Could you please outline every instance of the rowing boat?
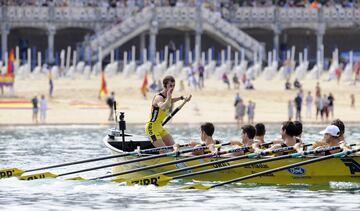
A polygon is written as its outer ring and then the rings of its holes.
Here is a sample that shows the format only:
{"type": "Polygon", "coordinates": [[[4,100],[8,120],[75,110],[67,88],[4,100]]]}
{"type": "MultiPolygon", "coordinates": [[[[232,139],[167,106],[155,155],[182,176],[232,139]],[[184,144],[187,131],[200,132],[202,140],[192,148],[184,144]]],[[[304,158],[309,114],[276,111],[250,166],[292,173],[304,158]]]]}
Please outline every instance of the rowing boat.
{"type": "MultiPolygon", "coordinates": [[[[341,182],[360,182],[360,157],[347,157],[343,158],[335,158],[328,160],[318,162],[304,166],[299,166],[282,171],[250,179],[244,181],[244,183],[273,184],[327,184],[332,181],[341,182]]],[[[212,181],[224,181],[259,172],[311,159],[308,157],[306,158],[291,158],[236,168],[205,174],[183,178],[187,180],[212,181]]],[[[117,134],[111,133],[103,139],[105,146],[110,150],[112,154],[121,154],[129,151],[133,151],[138,148],[143,149],[147,149],[153,146],[146,137],[127,134],[123,143],[121,137],[117,134]]],[[[183,168],[189,166],[216,161],[225,158],[219,157],[217,158],[206,158],[185,162],[175,164],[153,169],[146,170],[134,173],[122,175],[115,178],[120,181],[144,177],[155,174],[171,170],[183,168]]],[[[112,172],[116,173],[128,170],[166,162],[185,158],[187,156],[181,156],[177,157],[165,157],[118,166],[113,167],[112,172]]],[[[172,176],[187,173],[195,172],[210,169],[219,168],[225,166],[252,161],[259,158],[253,158],[251,159],[243,159],[235,161],[217,163],[206,167],[185,171],[171,175],[172,176]]],[[[149,156],[141,154],[137,156],[130,156],[118,158],[114,161],[119,162],[139,158],[139,156],[149,156]]]]}

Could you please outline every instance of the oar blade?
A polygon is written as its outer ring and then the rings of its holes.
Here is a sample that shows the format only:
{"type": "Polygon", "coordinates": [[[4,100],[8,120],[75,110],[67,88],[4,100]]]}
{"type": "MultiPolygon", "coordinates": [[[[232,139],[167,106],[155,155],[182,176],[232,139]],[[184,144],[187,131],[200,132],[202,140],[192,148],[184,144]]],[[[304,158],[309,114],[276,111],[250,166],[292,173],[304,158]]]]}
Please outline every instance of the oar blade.
{"type": "Polygon", "coordinates": [[[59,176],[50,172],[43,172],[45,173],[40,173],[28,175],[20,176],[19,179],[22,180],[33,180],[42,179],[55,178],[59,176]]]}
{"type": "Polygon", "coordinates": [[[208,186],[200,184],[194,184],[192,185],[191,185],[180,188],[180,190],[194,189],[201,190],[207,190],[211,188],[211,186],[208,186]]]}
{"type": "Polygon", "coordinates": [[[64,179],[66,180],[70,180],[83,181],[88,180],[79,176],[76,177],[68,178],[64,179]]]}
{"type": "Polygon", "coordinates": [[[16,168],[6,168],[8,169],[4,169],[0,170],[0,179],[4,178],[8,178],[16,176],[19,176],[24,173],[24,171],[20,169],[16,168]]]}
{"type": "Polygon", "coordinates": [[[158,175],[154,176],[149,176],[141,178],[134,179],[126,181],[128,186],[137,185],[148,185],[163,186],[167,185],[167,184],[171,179],[172,181],[172,177],[170,177],[163,175],[158,175]]]}

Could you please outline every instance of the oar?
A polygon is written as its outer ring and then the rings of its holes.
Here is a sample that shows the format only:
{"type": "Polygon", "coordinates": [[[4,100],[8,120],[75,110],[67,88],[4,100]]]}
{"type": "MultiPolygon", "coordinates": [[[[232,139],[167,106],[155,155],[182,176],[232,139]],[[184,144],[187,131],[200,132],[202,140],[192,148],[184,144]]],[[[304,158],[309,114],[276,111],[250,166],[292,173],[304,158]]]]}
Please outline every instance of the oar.
{"type": "MultiPolygon", "coordinates": [[[[360,147],[356,149],[350,150],[345,150],[345,151],[316,158],[309,160],[304,161],[293,164],[287,165],[280,167],[260,172],[241,177],[209,186],[204,185],[200,184],[191,185],[183,188],[181,189],[197,189],[206,190],[217,187],[233,183],[238,182],[256,177],[280,171],[299,166],[309,165],[310,164],[321,161],[333,158],[340,158],[354,153],[360,151],[360,147]]],[[[294,153],[294,157],[302,156],[305,152],[303,153],[294,153]]]]}
{"type": "MultiPolygon", "coordinates": [[[[90,168],[83,169],[65,173],[61,174],[56,174],[49,172],[33,174],[32,175],[20,176],[20,179],[23,180],[43,179],[48,178],[53,178],[79,173],[96,170],[104,168],[123,165],[137,162],[155,159],[165,157],[169,157],[178,156],[181,154],[192,152],[201,151],[207,148],[206,146],[202,146],[194,148],[188,149],[187,149],[176,152],[172,152],[156,155],[143,157],[136,159],[128,160],[111,164],[103,165],[90,168]]],[[[223,143],[225,144],[221,144],[221,146],[231,145],[229,144],[231,143],[223,143]]],[[[77,180],[85,180],[82,178],[76,177],[77,180]]]]}
{"type": "Polygon", "coordinates": [[[171,180],[179,179],[192,176],[210,173],[229,169],[252,165],[284,159],[289,158],[296,156],[303,155],[301,156],[320,153],[339,149],[341,148],[337,146],[332,147],[296,153],[265,159],[256,160],[248,162],[217,168],[210,169],[181,175],[171,177],[166,175],[172,174],[184,171],[198,168],[216,164],[221,163],[247,158],[252,158],[256,157],[260,155],[268,155],[268,153],[277,153],[284,150],[286,148],[290,148],[292,147],[287,147],[267,152],[267,151],[259,153],[252,153],[247,155],[229,158],[207,163],[192,166],[179,169],[172,170],[148,176],[142,178],[134,179],[126,181],[128,185],[140,184],[141,185],[150,185],[146,183],[149,181],[157,182],[153,184],[157,186],[162,186],[167,184],[171,180]]]}
{"type": "MultiPolygon", "coordinates": [[[[185,99],[180,106],[179,106],[173,111],[171,111],[173,112],[169,114],[163,122],[162,124],[163,126],[169,121],[170,121],[173,116],[186,104],[189,100],[185,99]]],[[[191,95],[190,94],[189,99],[191,99],[191,95]]]]}
{"type": "MultiPolygon", "coordinates": [[[[219,152],[215,155],[211,153],[194,156],[178,160],[171,161],[153,165],[147,166],[129,170],[124,171],[112,174],[94,178],[88,180],[92,180],[103,179],[118,176],[128,174],[146,170],[157,168],[174,164],[186,162],[190,161],[204,158],[208,158],[216,156],[218,156],[229,153],[233,153],[243,151],[249,149],[249,147],[242,147],[238,148],[222,151],[219,152]]],[[[126,180],[112,180],[118,182],[122,182],[126,180]]]]}
{"type": "MultiPolygon", "coordinates": [[[[44,167],[31,169],[27,170],[23,170],[16,168],[9,168],[0,170],[0,179],[2,178],[6,178],[15,176],[19,176],[24,173],[41,170],[50,169],[59,167],[70,166],[72,165],[85,163],[109,159],[135,155],[139,153],[135,151],[132,152],[129,152],[122,154],[108,156],[96,158],[77,161],[64,163],[60,164],[52,165],[44,167]]],[[[140,153],[147,154],[157,152],[161,150],[165,150],[173,148],[173,146],[165,146],[163,147],[153,148],[151,149],[141,150],[140,153]]],[[[188,146],[188,144],[184,144],[186,145],[181,145],[180,147],[188,146]]]]}

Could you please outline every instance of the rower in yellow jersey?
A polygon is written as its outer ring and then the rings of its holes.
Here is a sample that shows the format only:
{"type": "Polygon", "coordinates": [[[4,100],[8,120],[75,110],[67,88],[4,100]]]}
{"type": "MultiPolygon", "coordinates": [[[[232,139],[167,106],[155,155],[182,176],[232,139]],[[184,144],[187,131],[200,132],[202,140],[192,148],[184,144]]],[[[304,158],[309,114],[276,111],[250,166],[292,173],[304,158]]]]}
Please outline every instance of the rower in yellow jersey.
{"type": "Polygon", "coordinates": [[[146,134],[149,136],[152,143],[155,147],[170,146],[174,145],[174,141],[172,137],[162,125],[163,120],[165,119],[169,112],[172,103],[174,103],[180,100],[190,101],[191,95],[185,98],[183,96],[174,98],[172,98],[172,93],[174,89],[175,85],[175,80],[173,76],[166,76],[163,80],[163,85],[164,89],[158,94],[153,98],[151,111],[148,122],[146,123],[145,130],[146,134]]]}

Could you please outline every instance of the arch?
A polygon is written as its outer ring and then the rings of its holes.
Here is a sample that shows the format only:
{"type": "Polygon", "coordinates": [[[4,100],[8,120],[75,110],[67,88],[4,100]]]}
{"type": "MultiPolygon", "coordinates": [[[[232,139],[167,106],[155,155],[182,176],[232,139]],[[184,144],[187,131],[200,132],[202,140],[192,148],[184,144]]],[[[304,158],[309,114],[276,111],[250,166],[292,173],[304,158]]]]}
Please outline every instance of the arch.
{"type": "Polygon", "coordinates": [[[242,28],[243,31],[258,41],[264,44],[265,44],[265,48],[266,52],[271,51],[274,49],[273,43],[274,33],[272,29],[270,28],[250,27],[252,28],[242,28]]]}
{"type": "MultiPolygon", "coordinates": [[[[282,31],[279,42],[280,44],[280,58],[285,59],[286,57],[286,50],[288,50],[292,48],[292,46],[295,46],[295,51],[298,52],[302,52],[306,47],[308,50],[308,58],[316,58],[317,50],[317,44],[316,31],[310,28],[294,27],[292,28],[287,28],[282,31]]],[[[298,53],[296,53],[295,58],[296,61],[298,58],[298,53]]]]}
{"type": "Polygon", "coordinates": [[[325,57],[330,58],[332,57],[332,53],[336,47],[337,48],[339,49],[339,53],[346,51],[352,51],[350,50],[359,51],[360,47],[360,43],[358,42],[357,41],[360,36],[360,30],[357,28],[333,27],[335,28],[328,28],[325,33],[323,42],[325,47],[325,51],[324,53],[325,57]]]}
{"type": "Polygon", "coordinates": [[[69,45],[72,49],[76,49],[77,45],[80,45],[84,40],[87,35],[89,36],[95,33],[93,29],[88,28],[76,27],[62,27],[64,28],[57,29],[55,34],[55,38],[54,47],[55,52],[60,51],[63,49],[66,49],[69,45]]]}
{"type": "Polygon", "coordinates": [[[36,51],[39,51],[44,52],[47,47],[48,43],[47,42],[47,30],[43,28],[31,27],[14,27],[10,29],[8,36],[8,49],[14,48],[14,49],[18,46],[19,46],[20,56],[20,58],[24,58],[24,56],[26,57],[27,48],[36,48],[36,51]],[[46,42],[43,41],[46,40],[46,42]]]}

